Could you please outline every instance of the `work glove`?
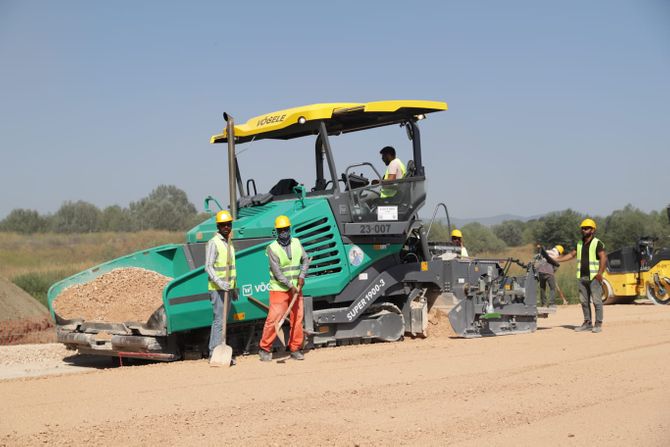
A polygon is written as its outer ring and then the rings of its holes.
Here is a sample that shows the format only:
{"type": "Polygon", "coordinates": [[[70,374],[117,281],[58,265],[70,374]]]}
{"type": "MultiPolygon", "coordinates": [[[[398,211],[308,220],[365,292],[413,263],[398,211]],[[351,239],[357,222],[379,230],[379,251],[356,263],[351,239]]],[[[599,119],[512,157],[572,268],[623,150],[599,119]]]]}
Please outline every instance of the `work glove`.
{"type": "Polygon", "coordinates": [[[295,287],[291,287],[289,290],[289,291],[291,295],[292,296],[298,293],[298,289],[295,287]]]}
{"type": "Polygon", "coordinates": [[[231,287],[230,283],[226,281],[221,280],[217,283],[222,290],[226,291],[230,291],[231,287]]]}
{"type": "Polygon", "coordinates": [[[297,288],[301,290],[302,290],[303,287],[305,282],[304,278],[300,277],[297,282],[297,288]]]}

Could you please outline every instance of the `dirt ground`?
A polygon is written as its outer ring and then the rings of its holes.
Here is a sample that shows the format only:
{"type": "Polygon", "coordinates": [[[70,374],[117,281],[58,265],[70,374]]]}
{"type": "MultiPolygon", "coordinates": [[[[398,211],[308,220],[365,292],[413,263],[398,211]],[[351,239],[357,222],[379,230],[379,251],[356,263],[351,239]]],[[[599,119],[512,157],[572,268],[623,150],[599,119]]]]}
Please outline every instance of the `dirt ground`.
{"type": "MultiPolygon", "coordinates": [[[[603,333],[576,333],[571,329],[582,320],[579,306],[564,306],[547,320],[541,320],[539,330],[533,334],[470,340],[451,338],[447,335],[394,343],[328,348],[308,352],[304,362],[282,360],[261,364],[256,357],[239,358],[237,366],[223,369],[209,367],[205,360],[164,364],[140,364],[118,367],[110,360],[100,363],[74,362],[70,356],[68,366],[84,373],[0,380],[0,445],[68,445],[90,443],[97,445],[286,445],[521,445],[584,446],[623,445],[670,446],[670,375],[666,374],[670,357],[670,307],[638,304],[606,307],[603,333]]],[[[0,350],[0,373],[36,358],[0,350]]],[[[72,353],[63,351],[51,357],[45,352],[45,374],[53,374],[53,362],[72,353]]]]}

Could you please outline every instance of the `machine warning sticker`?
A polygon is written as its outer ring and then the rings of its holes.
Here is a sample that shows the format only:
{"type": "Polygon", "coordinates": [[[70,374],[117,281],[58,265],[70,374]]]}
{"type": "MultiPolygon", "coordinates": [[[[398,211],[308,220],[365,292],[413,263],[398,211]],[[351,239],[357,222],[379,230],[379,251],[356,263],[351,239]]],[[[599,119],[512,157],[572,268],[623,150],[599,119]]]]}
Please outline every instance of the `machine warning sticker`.
{"type": "Polygon", "coordinates": [[[354,244],[349,250],[348,254],[348,258],[351,265],[355,267],[361,265],[364,259],[364,254],[361,248],[354,244]]]}
{"type": "Polygon", "coordinates": [[[377,216],[379,221],[398,221],[398,206],[378,206],[377,211],[377,216]]]}

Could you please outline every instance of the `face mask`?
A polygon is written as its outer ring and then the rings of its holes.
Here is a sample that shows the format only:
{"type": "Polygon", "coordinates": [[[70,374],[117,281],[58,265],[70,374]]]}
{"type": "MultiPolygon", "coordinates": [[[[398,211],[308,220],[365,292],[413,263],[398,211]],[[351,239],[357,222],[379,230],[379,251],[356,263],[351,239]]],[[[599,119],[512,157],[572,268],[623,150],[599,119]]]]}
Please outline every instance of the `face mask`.
{"type": "Polygon", "coordinates": [[[286,229],[279,231],[278,232],[278,241],[282,246],[286,246],[290,244],[291,240],[291,234],[290,230],[286,229]]]}

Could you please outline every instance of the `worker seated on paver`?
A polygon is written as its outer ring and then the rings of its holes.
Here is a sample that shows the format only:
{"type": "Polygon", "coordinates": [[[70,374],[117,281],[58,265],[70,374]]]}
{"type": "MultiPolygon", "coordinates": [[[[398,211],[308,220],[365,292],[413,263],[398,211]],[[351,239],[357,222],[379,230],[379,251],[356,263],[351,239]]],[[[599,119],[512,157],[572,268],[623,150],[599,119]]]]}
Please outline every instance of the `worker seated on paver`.
{"type": "MultiPolygon", "coordinates": [[[[385,146],[380,151],[382,160],[387,167],[383,179],[385,181],[390,181],[405,178],[407,170],[405,165],[400,159],[396,157],[396,150],[391,146],[385,146]]],[[[393,197],[398,193],[398,189],[393,186],[382,186],[380,193],[380,198],[384,199],[393,197]]],[[[379,180],[373,180],[371,184],[378,184],[379,180]]]]}

